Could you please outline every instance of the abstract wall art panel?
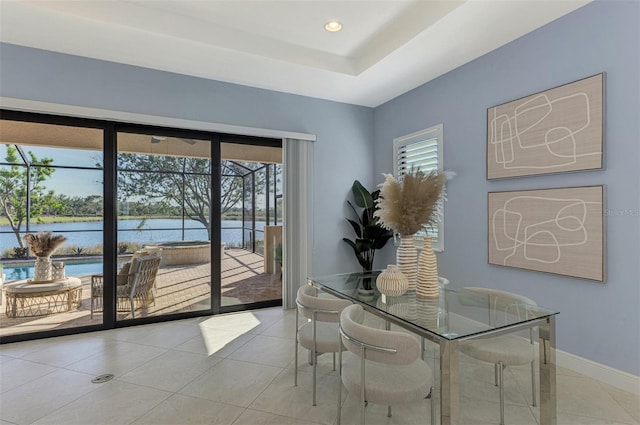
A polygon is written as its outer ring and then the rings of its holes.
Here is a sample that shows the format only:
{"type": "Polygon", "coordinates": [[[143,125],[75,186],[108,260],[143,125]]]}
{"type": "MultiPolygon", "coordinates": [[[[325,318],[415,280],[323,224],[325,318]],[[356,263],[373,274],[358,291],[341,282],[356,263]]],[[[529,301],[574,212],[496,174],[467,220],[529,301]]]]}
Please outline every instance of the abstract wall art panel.
{"type": "Polygon", "coordinates": [[[599,74],[594,76],[500,105],[489,108],[487,114],[487,179],[493,179],[603,168],[603,104],[604,74],[599,74]]]}
{"type": "Polygon", "coordinates": [[[488,197],[488,262],[492,264],[552,273],[604,282],[605,278],[603,200],[603,186],[590,186],[552,189],[500,192],[489,192],[488,197]]]}

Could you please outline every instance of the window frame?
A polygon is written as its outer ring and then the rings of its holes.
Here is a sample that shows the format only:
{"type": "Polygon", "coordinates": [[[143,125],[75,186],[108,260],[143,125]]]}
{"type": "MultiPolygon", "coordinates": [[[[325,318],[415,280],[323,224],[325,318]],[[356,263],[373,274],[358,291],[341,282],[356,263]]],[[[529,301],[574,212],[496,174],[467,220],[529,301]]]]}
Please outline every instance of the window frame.
{"type": "MultiPolygon", "coordinates": [[[[435,138],[437,139],[437,167],[421,170],[427,172],[436,169],[440,171],[444,171],[443,140],[444,142],[443,124],[441,123],[425,129],[393,139],[393,173],[396,178],[400,178],[399,171],[399,161],[400,157],[399,153],[400,149],[406,146],[435,138]]],[[[437,239],[432,242],[433,250],[437,252],[444,252],[444,206],[443,204],[442,219],[438,222],[437,229],[437,239]]],[[[414,244],[418,249],[422,249],[424,244],[424,235],[416,235],[414,238],[414,244]]],[[[399,242],[399,235],[394,235],[394,241],[398,246],[399,242]]]]}

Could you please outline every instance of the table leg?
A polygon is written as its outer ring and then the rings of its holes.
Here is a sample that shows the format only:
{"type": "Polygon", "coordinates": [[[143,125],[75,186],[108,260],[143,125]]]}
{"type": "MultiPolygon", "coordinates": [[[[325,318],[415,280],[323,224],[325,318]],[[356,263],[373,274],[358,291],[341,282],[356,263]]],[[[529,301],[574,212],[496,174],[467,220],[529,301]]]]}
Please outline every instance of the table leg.
{"type": "Polygon", "coordinates": [[[458,346],[458,341],[441,340],[440,343],[440,411],[441,425],[458,425],[460,421],[459,386],[459,372],[458,359],[459,355],[458,346]]]}
{"type": "Polygon", "coordinates": [[[12,309],[13,309],[12,313],[10,317],[15,318],[16,318],[17,314],[17,298],[15,294],[13,295],[12,304],[12,309]]]}
{"type": "Polygon", "coordinates": [[[555,339],[555,316],[550,316],[545,324],[539,327],[539,346],[540,350],[539,357],[540,399],[540,425],[556,425],[557,421],[556,414],[556,362],[555,339]]]}

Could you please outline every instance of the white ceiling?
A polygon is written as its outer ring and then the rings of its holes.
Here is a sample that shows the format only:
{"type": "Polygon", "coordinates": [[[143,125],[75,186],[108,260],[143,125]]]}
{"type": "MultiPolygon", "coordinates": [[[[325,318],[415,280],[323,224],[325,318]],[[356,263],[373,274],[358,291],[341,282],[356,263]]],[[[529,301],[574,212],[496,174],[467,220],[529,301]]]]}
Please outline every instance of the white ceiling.
{"type": "Polygon", "coordinates": [[[345,0],[341,1],[291,0],[65,0],[0,0],[0,41],[15,44],[140,66],[228,82],[366,106],[377,106],[519,37],[586,4],[592,0],[345,0]],[[345,26],[340,33],[327,33],[323,25],[330,19],[337,19],[345,26]]]}

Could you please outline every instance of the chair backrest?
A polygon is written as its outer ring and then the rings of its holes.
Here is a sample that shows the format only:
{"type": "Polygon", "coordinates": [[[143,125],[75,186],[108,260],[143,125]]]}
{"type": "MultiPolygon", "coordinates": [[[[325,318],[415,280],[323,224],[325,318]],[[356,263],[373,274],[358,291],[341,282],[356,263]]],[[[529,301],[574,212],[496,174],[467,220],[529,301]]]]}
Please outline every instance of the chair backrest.
{"type": "Polygon", "coordinates": [[[302,315],[309,319],[313,319],[314,310],[316,313],[316,320],[324,322],[339,322],[340,318],[340,314],[343,309],[353,304],[349,301],[340,299],[323,298],[317,297],[317,289],[310,285],[305,285],[300,287],[297,293],[297,303],[299,311],[302,315]]]}
{"type": "Polygon", "coordinates": [[[530,306],[537,306],[536,302],[526,296],[496,289],[477,287],[466,287],[460,292],[467,291],[471,291],[475,293],[487,295],[490,309],[492,315],[491,319],[493,323],[497,324],[503,319],[508,320],[507,316],[515,316],[522,319],[526,319],[530,317],[530,306]]]}
{"type": "Polygon", "coordinates": [[[405,365],[413,363],[420,355],[420,346],[416,338],[406,333],[376,329],[363,325],[364,311],[360,305],[351,305],[343,310],[340,316],[340,331],[344,346],[353,353],[361,357],[364,347],[365,359],[381,363],[405,365]]]}
{"type": "Polygon", "coordinates": [[[159,267],[161,259],[158,254],[153,254],[135,259],[138,262],[133,280],[133,283],[131,287],[131,294],[133,296],[144,293],[151,289],[155,280],[159,267]]]}

